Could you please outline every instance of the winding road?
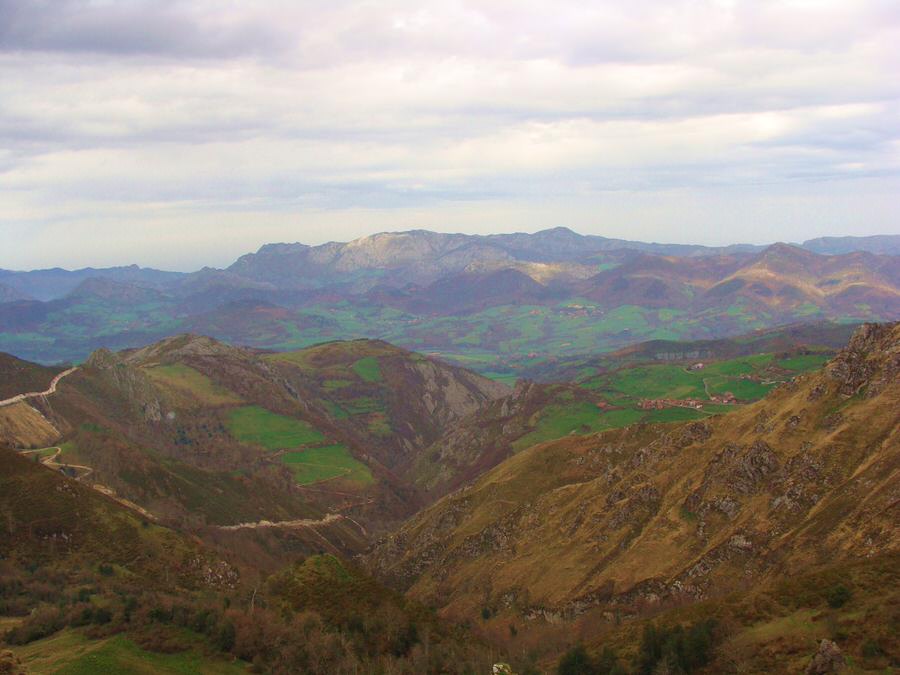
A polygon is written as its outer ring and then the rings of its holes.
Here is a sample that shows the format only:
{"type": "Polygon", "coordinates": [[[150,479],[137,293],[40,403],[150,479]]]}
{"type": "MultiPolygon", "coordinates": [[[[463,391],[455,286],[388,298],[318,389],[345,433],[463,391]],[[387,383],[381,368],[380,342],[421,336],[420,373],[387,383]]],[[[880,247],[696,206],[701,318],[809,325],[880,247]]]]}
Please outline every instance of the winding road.
{"type": "MultiPolygon", "coordinates": [[[[218,529],[227,530],[282,528],[313,528],[340,520],[346,520],[357,526],[365,537],[367,533],[364,527],[354,519],[339,513],[328,513],[320,520],[305,519],[272,522],[264,520],[251,523],[243,523],[227,526],[218,526],[218,529]]],[[[54,450],[52,455],[39,459],[43,465],[58,470],[64,467],[83,471],[77,478],[83,480],[93,473],[93,468],[88,466],[63,463],[57,461],[62,452],[61,447],[56,446],[35,450],[19,450],[20,454],[27,455],[54,450]]],[[[78,367],[72,367],[54,376],[47,390],[42,392],[33,392],[23,393],[0,401],[0,407],[10,406],[28,399],[52,395],[56,392],[59,381],[78,370],[78,367]]],[[[154,516],[142,508],[129,501],[116,496],[114,492],[105,486],[95,484],[90,486],[104,494],[154,520],[154,516]]],[[[337,476],[319,481],[313,484],[323,483],[341,476],[337,476]]],[[[324,493],[333,491],[319,489],[324,493]]],[[[346,493],[333,492],[337,495],[346,493]]]]}
{"type": "Polygon", "coordinates": [[[35,392],[23,393],[7,399],[0,400],[0,407],[11,405],[18,403],[27,399],[47,396],[55,393],[58,385],[61,380],[79,369],[77,367],[73,367],[56,375],[51,381],[49,388],[45,391],[41,392],[35,392]]]}
{"type": "Polygon", "coordinates": [[[40,460],[43,465],[56,469],[68,468],[82,471],[81,475],[75,476],[79,479],[83,479],[93,473],[93,468],[88,466],[59,462],[58,459],[62,452],[61,447],[56,446],[35,450],[19,450],[21,454],[26,455],[45,452],[47,450],[55,450],[54,454],[40,460]]]}

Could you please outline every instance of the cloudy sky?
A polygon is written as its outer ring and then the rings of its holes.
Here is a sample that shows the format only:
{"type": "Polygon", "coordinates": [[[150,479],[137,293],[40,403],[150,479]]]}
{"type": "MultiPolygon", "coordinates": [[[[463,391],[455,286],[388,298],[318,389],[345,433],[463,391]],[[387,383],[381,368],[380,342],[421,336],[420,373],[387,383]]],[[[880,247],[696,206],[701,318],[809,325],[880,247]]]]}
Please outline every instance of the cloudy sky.
{"type": "Polygon", "coordinates": [[[407,2],[180,0],[0,0],[0,268],[137,263],[172,269],[224,264],[266,242],[344,240],[378,231],[418,228],[471,232],[533,231],[562,224],[584,233],[658,241],[709,243],[795,241],[822,235],[900,233],[900,4],[895,0],[635,0],[622,1],[506,0],[407,2]]]}

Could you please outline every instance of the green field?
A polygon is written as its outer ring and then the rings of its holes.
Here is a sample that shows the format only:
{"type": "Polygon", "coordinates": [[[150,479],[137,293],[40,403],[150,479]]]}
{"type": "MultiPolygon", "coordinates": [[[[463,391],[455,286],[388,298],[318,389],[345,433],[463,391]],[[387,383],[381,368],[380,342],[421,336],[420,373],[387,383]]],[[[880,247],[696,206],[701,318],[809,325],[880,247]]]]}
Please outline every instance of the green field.
{"type": "Polygon", "coordinates": [[[623,399],[691,399],[708,400],[708,395],[720,395],[730,391],[739,401],[755,401],[765,396],[777,382],[786,380],[798,374],[819,368],[829,357],[819,354],[797,356],[776,361],[772,354],[759,354],[706,363],[702,369],[689,371],[684,364],[657,363],[627,367],[613,372],[589,375],[581,381],[581,385],[609,396],[610,400],[623,399]]]}
{"type": "Polygon", "coordinates": [[[791,357],[777,361],[778,366],[787,370],[803,372],[816,369],[821,367],[828,361],[830,357],[824,354],[810,354],[791,357]]]}
{"type": "Polygon", "coordinates": [[[279,458],[292,472],[298,484],[305,485],[327,480],[340,478],[360,485],[368,485],[373,481],[372,474],[366,465],[355,459],[344,445],[331,442],[320,432],[304,421],[279,415],[258,406],[247,406],[230,411],[228,419],[229,432],[238,440],[260,446],[273,451],[284,451],[279,458]]]}
{"type": "Polygon", "coordinates": [[[372,383],[382,381],[382,375],[378,359],[373,356],[369,356],[360,359],[355,362],[352,367],[353,372],[366,382],[372,383]]]}
{"type": "Polygon", "coordinates": [[[340,444],[334,444],[285,453],[282,457],[282,461],[293,471],[298,483],[304,485],[342,477],[346,480],[367,485],[373,481],[371,472],[364,464],[353,458],[348,449],[340,444]]]}
{"type": "Polygon", "coordinates": [[[758,354],[738,358],[706,363],[702,369],[689,371],[684,364],[658,363],[636,365],[605,373],[586,372],[579,384],[616,409],[604,411],[588,400],[574,401],[570,392],[559,392],[555,401],[542,409],[532,421],[532,430],[512,443],[514,451],[518,451],[535,444],[573,434],[591,433],[641,422],[648,423],[689,421],[735,410],[735,405],[705,403],[702,410],[685,407],[672,407],[646,410],[639,407],[640,401],[646,399],[695,399],[708,402],[710,396],[731,392],[740,401],[754,401],[764,397],[778,382],[821,366],[829,357],[820,354],[806,355],[775,360],[772,354],[758,354]]]}
{"type": "Polygon", "coordinates": [[[619,371],[608,376],[595,379],[585,384],[591,388],[600,388],[633,397],[648,398],[671,398],[675,399],[698,398],[702,399],[706,398],[703,382],[703,376],[686,371],[684,367],[677,365],[661,364],[657,365],[640,366],[619,371]]]}
{"type": "Polygon", "coordinates": [[[53,636],[14,650],[29,672],[37,674],[50,673],[61,675],[93,675],[97,673],[140,675],[169,674],[174,675],[247,673],[247,664],[233,662],[218,657],[206,656],[197,651],[190,650],[171,654],[154,653],[143,649],[123,635],[97,640],[90,640],[79,631],[65,630],[53,636]]]}
{"type": "Polygon", "coordinates": [[[200,403],[211,405],[223,405],[240,403],[241,399],[231,391],[214,383],[211,379],[191,367],[181,364],[173,364],[152,367],[145,370],[146,374],[158,385],[167,389],[173,389],[177,392],[190,397],[200,403]]]}
{"type": "Polygon", "coordinates": [[[323,434],[304,421],[276,414],[259,406],[248,406],[233,409],[229,412],[227,423],[229,431],[238,441],[258,445],[270,450],[290,449],[303,445],[322,442],[326,439],[323,434]]]}

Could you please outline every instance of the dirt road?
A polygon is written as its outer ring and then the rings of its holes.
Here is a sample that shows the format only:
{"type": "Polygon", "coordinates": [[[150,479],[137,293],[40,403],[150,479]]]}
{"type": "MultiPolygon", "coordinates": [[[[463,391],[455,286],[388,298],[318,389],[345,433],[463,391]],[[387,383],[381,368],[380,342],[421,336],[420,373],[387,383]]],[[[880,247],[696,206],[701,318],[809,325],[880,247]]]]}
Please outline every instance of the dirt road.
{"type": "Polygon", "coordinates": [[[56,375],[52,380],[48,389],[42,392],[32,392],[20,394],[4,400],[0,400],[0,407],[12,405],[30,398],[35,398],[44,396],[48,396],[55,393],[58,385],[61,380],[79,369],[74,367],[56,375]]]}

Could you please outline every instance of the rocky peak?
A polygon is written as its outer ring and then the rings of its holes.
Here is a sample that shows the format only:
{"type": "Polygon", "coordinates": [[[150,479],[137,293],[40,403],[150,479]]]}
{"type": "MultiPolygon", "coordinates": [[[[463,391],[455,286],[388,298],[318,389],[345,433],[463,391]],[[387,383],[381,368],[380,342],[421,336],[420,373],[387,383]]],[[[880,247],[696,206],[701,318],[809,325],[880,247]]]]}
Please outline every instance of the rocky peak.
{"type": "Polygon", "coordinates": [[[162,340],[156,343],[129,353],[127,359],[129,363],[144,364],[159,362],[176,362],[187,357],[201,357],[239,355],[244,352],[239,348],[230,346],[207,336],[186,333],[162,340]]]}
{"type": "Polygon", "coordinates": [[[897,377],[900,372],[900,322],[885,324],[864,324],[855,332],[847,346],[830,363],[827,370],[828,376],[839,383],[839,392],[845,396],[851,396],[865,388],[869,396],[876,395],[884,383],[897,377]]]}
{"type": "Polygon", "coordinates": [[[85,362],[85,367],[100,370],[107,370],[124,363],[118,355],[106,348],[101,348],[94,351],[85,362]]]}

